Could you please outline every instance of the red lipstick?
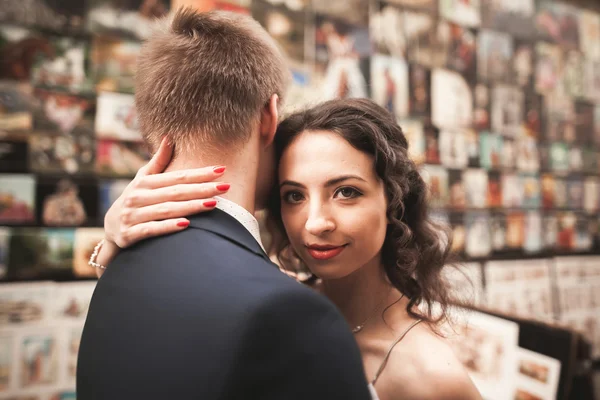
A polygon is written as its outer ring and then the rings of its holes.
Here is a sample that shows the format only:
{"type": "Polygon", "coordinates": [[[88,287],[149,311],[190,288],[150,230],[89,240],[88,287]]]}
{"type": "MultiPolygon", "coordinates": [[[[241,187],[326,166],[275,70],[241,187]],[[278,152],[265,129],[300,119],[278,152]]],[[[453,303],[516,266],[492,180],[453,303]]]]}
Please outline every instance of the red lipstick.
{"type": "Polygon", "coordinates": [[[328,245],[319,245],[314,244],[314,245],[307,245],[308,252],[314,259],[319,260],[327,260],[335,257],[343,251],[346,246],[344,245],[340,246],[328,245]]]}

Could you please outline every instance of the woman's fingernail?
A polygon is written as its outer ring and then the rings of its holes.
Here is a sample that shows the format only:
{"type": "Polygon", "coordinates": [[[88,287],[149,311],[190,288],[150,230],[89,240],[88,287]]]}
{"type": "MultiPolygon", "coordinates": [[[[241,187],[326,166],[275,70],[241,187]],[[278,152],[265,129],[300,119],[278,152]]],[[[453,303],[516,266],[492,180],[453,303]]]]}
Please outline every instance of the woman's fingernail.
{"type": "Polygon", "coordinates": [[[181,221],[177,223],[177,226],[180,227],[185,227],[189,226],[190,222],[186,220],[185,221],[181,221]]]}
{"type": "Polygon", "coordinates": [[[219,174],[224,172],[226,168],[225,166],[218,166],[220,167],[215,167],[213,170],[214,172],[219,174]]]}
{"type": "Polygon", "coordinates": [[[229,190],[230,186],[230,184],[220,184],[215,187],[220,191],[224,191],[222,192],[229,190]]]}
{"type": "Polygon", "coordinates": [[[204,206],[209,208],[212,207],[216,206],[217,202],[218,201],[212,200],[208,201],[205,201],[203,204],[204,206]]]}

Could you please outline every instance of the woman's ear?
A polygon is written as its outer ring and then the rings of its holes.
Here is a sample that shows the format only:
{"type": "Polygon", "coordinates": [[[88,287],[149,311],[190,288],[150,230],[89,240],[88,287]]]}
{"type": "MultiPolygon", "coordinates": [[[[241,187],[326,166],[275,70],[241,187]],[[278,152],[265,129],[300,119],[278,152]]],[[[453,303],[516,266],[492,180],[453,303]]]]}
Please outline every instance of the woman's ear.
{"type": "Polygon", "coordinates": [[[277,94],[273,94],[263,108],[261,113],[260,130],[260,134],[263,142],[265,146],[271,145],[274,139],[275,133],[277,128],[278,120],[278,116],[279,98],[277,94]]]}

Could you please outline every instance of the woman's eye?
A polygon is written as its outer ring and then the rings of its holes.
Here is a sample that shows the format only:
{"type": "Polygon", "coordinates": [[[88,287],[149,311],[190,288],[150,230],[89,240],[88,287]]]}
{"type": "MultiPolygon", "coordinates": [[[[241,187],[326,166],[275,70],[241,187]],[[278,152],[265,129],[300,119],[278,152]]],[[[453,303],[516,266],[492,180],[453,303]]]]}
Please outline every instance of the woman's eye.
{"type": "Polygon", "coordinates": [[[336,192],[334,197],[337,197],[343,199],[350,199],[358,197],[362,195],[362,193],[355,189],[351,187],[343,187],[339,189],[336,192]]]}
{"type": "Polygon", "coordinates": [[[283,196],[283,200],[288,203],[293,204],[301,202],[304,198],[302,194],[296,191],[292,191],[285,193],[283,196]]]}

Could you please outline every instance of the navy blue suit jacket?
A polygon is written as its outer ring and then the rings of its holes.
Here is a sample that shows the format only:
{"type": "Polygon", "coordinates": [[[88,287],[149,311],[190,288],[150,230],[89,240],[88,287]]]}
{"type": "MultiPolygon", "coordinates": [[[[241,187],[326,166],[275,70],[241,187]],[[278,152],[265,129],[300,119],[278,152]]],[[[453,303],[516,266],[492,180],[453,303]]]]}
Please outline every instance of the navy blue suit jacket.
{"type": "Polygon", "coordinates": [[[283,274],[270,261],[251,234],[236,220],[219,209],[190,218],[190,227],[178,233],[144,241],[120,253],[99,280],[92,299],[80,346],[77,375],[77,400],[253,399],[276,400],[311,399],[370,399],[358,348],[343,318],[327,299],[283,274]]]}

